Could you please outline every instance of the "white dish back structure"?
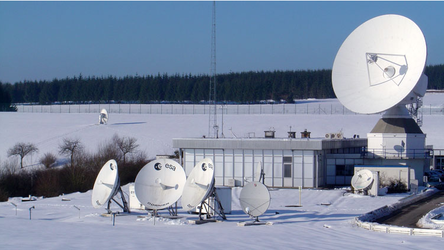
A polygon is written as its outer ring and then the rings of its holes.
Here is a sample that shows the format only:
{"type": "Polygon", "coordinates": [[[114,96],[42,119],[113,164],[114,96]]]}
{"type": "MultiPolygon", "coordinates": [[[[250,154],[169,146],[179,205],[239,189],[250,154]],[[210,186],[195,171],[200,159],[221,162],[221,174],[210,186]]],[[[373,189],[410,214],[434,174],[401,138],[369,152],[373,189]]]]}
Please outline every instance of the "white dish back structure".
{"type": "Polygon", "coordinates": [[[332,74],[333,89],[337,97],[346,108],[356,113],[369,114],[380,113],[398,105],[403,105],[413,103],[417,96],[424,96],[427,86],[428,78],[423,73],[426,64],[427,52],[426,42],[423,34],[419,27],[411,20],[403,16],[397,15],[382,15],[369,20],[362,24],[353,31],[342,44],[337,54],[333,65],[332,74]]]}
{"type": "Polygon", "coordinates": [[[181,200],[182,206],[184,210],[189,211],[193,209],[207,199],[214,185],[214,165],[212,159],[206,158],[197,163],[189,175],[186,181],[181,200]]]}
{"type": "Polygon", "coordinates": [[[374,180],[373,174],[370,170],[366,169],[361,169],[363,170],[360,170],[352,177],[351,184],[354,189],[360,191],[369,189],[372,185],[374,180]]]}
{"type": "Polygon", "coordinates": [[[106,109],[102,109],[99,115],[99,124],[106,124],[108,120],[108,111],[107,113],[106,109]]]}
{"type": "Polygon", "coordinates": [[[170,159],[158,159],[150,162],[141,169],[136,177],[135,184],[135,193],[137,198],[146,208],[156,210],[166,208],[173,205],[181,197],[186,179],[185,173],[181,165],[175,161],[170,159]]]}
{"type": "Polygon", "coordinates": [[[254,181],[249,183],[242,188],[239,198],[241,206],[244,212],[250,216],[257,217],[263,214],[267,211],[270,204],[270,195],[268,189],[265,185],[258,181],[254,181]]]}
{"type": "Polygon", "coordinates": [[[118,168],[117,164],[115,160],[110,160],[104,164],[99,173],[96,179],[93,187],[92,196],[92,204],[94,208],[99,208],[108,203],[117,193],[120,186],[120,183],[118,175],[118,168]]]}

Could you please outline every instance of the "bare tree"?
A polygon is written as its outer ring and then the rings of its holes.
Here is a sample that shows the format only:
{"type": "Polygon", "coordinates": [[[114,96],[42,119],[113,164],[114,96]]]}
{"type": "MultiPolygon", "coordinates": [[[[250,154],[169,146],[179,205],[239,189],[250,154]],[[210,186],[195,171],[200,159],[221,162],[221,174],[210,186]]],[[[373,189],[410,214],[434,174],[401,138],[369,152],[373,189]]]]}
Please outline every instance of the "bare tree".
{"type": "Polygon", "coordinates": [[[56,164],[57,159],[56,156],[51,153],[47,153],[40,159],[40,163],[46,167],[46,168],[50,168],[55,162],[56,164]]]}
{"type": "Polygon", "coordinates": [[[22,169],[23,167],[23,160],[26,155],[38,152],[38,149],[34,144],[30,143],[18,143],[9,149],[7,153],[8,157],[13,156],[20,156],[20,165],[22,169]]]}
{"type": "Polygon", "coordinates": [[[72,166],[74,165],[74,160],[75,156],[83,151],[83,147],[84,148],[79,139],[71,139],[65,138],[64,137],[63,142],[60,146],[59,144],[59,154],[68,156],[70,157],[70,161],[72,166]]]}
{"type": "Polygon", "coordinates": [[[130,153],[133,153],[135,150],[139,145],[137,143],[136,145],[137,139],[133,137],[119,137],[116,133],[113,137],[113,141],[117,146],[121,152],[122,154],[123,159],[123,163],[127,162],[126,161],[126,155],[130,153]]]}

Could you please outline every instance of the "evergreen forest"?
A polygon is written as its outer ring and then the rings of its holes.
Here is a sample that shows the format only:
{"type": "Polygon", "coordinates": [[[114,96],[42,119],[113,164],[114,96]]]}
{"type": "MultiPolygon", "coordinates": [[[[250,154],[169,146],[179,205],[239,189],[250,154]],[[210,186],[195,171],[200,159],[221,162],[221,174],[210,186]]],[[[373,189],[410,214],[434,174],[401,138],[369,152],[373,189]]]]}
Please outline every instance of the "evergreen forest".
{"type": "MultiPolygon", "coordinates": [[[[158,103],[162,102],[177,103],[203,103],[208,102],[210,75],[172,75],[164,74],[141,76],[133,76],[117,77],[113,76],[99,77],[91,76],[85,77],[81,75],[60,79],[33,81],[23,81],[12,84],[0,82],[1,103],[37,103],[42,104],[67,103],[105,103],[112,102],[135,103],[158,103]]],[[[335,98],[331,80],[331,70],[322,69],[322,70],[276,71],[243,72],[239,73],[218,74],[216,79],[217,93],[216,102],[237,103],[255,103],[261,100],[270,100],[291,102],[295,99],[318,98],[335,98]]],[[[444,89],[444,65],[426,66],[425,73],[428,77],[428,89],[444,89]]]]}

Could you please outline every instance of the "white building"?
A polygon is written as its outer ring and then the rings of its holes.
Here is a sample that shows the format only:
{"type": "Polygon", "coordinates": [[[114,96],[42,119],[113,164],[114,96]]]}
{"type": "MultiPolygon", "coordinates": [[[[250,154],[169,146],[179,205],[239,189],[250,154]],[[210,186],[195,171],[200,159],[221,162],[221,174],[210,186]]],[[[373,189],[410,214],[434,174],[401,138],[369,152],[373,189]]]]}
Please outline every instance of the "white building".
{"type": "Polygon", "coordinates": [[[259,179],[262,166],[265,174],[265,184],[270,187],[289,188],[301,187],[306,188],[314,188],[328,186],[349,186],[356,167],[364,165],[395,166],[406,166],[413,170],[411,178],[415,178],[421,186],[424,171],[430,167],[430,156],[422,151],[410,158],[404,154],[384,156],[370,152],[367,148],[367,138],[343,138],[339,139],[323,138],[274,138],[274,133],[270,136],[266,130],[266,136],[261,138],[173,138],[173,147],[179,149],[180,161],[187,175],[191,172],[192,168],[201,160],[205,158],[211,158],[215,165],[215,173],[216,185],[223,186],[243,186],[246,182],[255,181],[259,179]]]}
{"type": "Polygon", "coordinates": [[[173,139],[173,147],[179,149],[181,161],[187,175],[189,174],[196,163],[205,158],[211,158],[215,165],[215,173],[216,185],[231,186],[242,186],[247,182],[259,180],[262,165],[265,175],[265,184],[270,187],[286,187],[290,188],[297,187],[311,188],[330,185],[349,185],[354,172],[354,165],[360,165],[364,164],[362,156],[367,143],[367,139],[333,139],[311,138],[272,138],[183,138],[173,139]]]}

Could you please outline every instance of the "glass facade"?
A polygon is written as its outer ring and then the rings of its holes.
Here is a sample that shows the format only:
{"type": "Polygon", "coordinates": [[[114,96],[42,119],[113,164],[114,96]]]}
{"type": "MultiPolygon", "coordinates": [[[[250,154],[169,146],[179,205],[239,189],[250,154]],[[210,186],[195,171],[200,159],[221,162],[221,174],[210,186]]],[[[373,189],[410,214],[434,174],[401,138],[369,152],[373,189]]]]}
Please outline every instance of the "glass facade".
{"type": "Polygon", "coordinates": [[[222,149],[183,149],[183,161],[185,172],[188,175],[196,164],[201,160],[205,158],[209,158],[213,160],[215,167],[215,175],[216,185],[231,185],[242,186],[249,182],[259,180],[262,168],[265,174],[265,184],[270,187],[298,187],[300,186],[309,188],[316,187],[316,182],[317,165],[314,151],[304,150],[272,150],[222,149]]]}

